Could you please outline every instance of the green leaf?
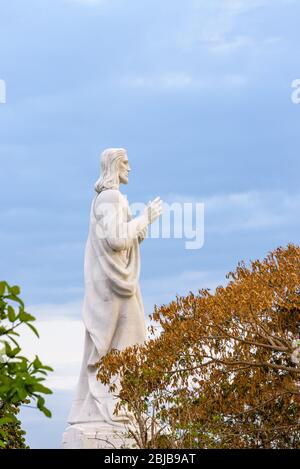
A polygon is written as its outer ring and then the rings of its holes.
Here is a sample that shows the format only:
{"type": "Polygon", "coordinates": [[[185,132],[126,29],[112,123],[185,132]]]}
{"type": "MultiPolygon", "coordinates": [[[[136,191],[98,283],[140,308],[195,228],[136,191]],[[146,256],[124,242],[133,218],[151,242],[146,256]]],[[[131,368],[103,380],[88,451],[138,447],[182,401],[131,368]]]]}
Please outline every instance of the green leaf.
{"type": "Polygon", "coordinates": [[[13,355],[12,354],[12,349],[9,343],[5,341],[4,343],[5,347],[5,353],[10,359],[13,355]]]}
{"type": "Polygon", "coordinates": [[[39,392],[45,394],[50,394],[54,393],[48,388],[39,383],[36,383],[34,386],[34,392],[39,392]]]}
{"type": "Polygon", "coordinates": [[[40,337],[38,332],[36,328],[31,324],[28,322],[26,322],[26,324],[34,333],[38,338],[40,337]]]}
{"type": "Polygon", "coordinates": [[[6,284],[7,286],[6,282],[2,281],[0,283],[0,296],[3,296],[5,292],[6,288],[6,284]]]}
{"type": "Polygon", "coordinates": [[[16,356],[21,350],[22,349],[18,346],[13,349],[11,347],[8,342],[5,342],[5,352],[7,356],[7,357],[12,358],[16,357],[16,356]]]}
{"type": "Polygon", "coordinates": [[[37,374],[41,374],[45,376],[49,375],[48,374],[47,372],[41,369],[37,369],[35,370],[34,370],[30,373],[33,375],[37,374]]]}
{"type": "Polygon", "coordinates": [[[14,423],[15,422],[15,418],[11,417],[2,417],[4,418],[0,418],[0,425],[5,425],[10,423],[14,423]]]}
{"type": "Polygon", "coordinates": [[[16,316],[15,311],[13,307],[9,305],[7,309],[8,311],[8,317],[9,321],[13,323],[16,319],[16,316]]]}
{"type": "Polygon", "coordinates": [[[55,370],[53,368],[49,366],[43,365],[41,368],[42,370],[46,370],[52,372],[55,370]]]}
{"type": "Polygon", "coordinates": [[[44,407],[41,409],[45,416],[49,418],[53,417],[52,416],[52,414],[50,410],[45,407],[44,407]]]}
{"type": "Polygon", "coordinates": [[[35,319],[35,317],[26,312],[23,308],[20,308],[20,311],[18,316],[21,321],[23,322],[34,321],[35,319]]]}
{"type": "MultiPolygon", "coordinates": [[[[8,334],[10,335],[9,339],[18,347],[19,347],[19,345],[17,341],[12,337],[11,336],[12,333],[8,334]]],[[[13,335],[18,335],[19,337],[19,334],[15,334],[13,335]]]]}
{"type": "Polygon", "coordinates": [[[42,364],[38,356],[35,356],[35,360],[33,361],[33,365],[34,369],[37,369],[42,367],[42,364]]]}
{"type": "Polygon", "coordinates": [[[16,401],[14,398],[14,402],[24,401],[28,395],[27,391],[23,388],[18,388],[16,391],[18,399],[17,397],[16,401]]]}
{"type": "Polygon", "coordinates": [[[19,353],[21,350],[22,349],[18,346],[14,348],[12,352],[13,353],[13,357],[16,357],[19,353]]]}
{"type": "Polygon", "coordinates": [[[7,295],[3,298],[8,299],[14,301],[20,304],[21,307],[24,308],[24,304],[22,300],[20,298],[15,295],[11,294],[7,295]]]}
{"type": "Polygon", "coordinates": [[[45,399],[41,396],[38,396],[37,402],[37,406],[41,411],[43,408],[45,403],[45,399]]]}
{"type": "Polygon", "coordinates": [[[35,356],[35,360],[32,363],[34,369],[39,371],[42,370],[50,371],[51,372],[55,370],[49,366],[43,365],[38,356],[35,356]]]}
{"type": "Polygon", "coordinates": [[[15,285],[13,286],[12,286],[9,288],[10,292],[14,295],[19,295],[20,293],[20,287],[16,285],[15,285]]]}
{"type": "MultiPolygon", "coordinates": [[[[0,434],[4,440],[5,441],[7,441],[7,436],[8,436],[6,431],[5,431],[1,429],[0,430],[0,434]]],[[[0,441],[1,443],[1,439],[0,441]]]]}

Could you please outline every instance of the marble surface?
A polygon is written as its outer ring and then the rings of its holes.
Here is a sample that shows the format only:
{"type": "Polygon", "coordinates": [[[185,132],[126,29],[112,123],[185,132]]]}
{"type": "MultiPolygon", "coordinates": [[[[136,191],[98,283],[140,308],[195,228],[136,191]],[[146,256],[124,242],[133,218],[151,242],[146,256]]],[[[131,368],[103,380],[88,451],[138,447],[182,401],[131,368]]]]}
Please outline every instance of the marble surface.
{"type": "Polygon", "coordinates": [[[115,431],[124,432],[133,417],[124,411],[117,415],[113,414],[118,398],[109,393],[108,387],[96,379],[96,362],[113,348],[121,350],[131,345],[144,342],[146,338],[146,328],[143,302],[139,285],[140,267],[140,243],[144,240],[148,225],[156,220],[162,212],[162,203],[159,197],[148,203],[144,211],[140,216],[133,219],[127,199],[120,191],[119,184],[127,184],[130,167],[126,151],[122,149],[106,149],[101,156],[101,175],[95,186],[96,195],[91,205],[89,232],[85,250],[84,268],[85,290],[83,309],[83,319],[85,327],[84,351],[79,379],[74,400],[68,418],[69,426],[64,434],[64,447],[102,447],[105,439],[110,438],[115,446],[121,444],[120,438],[116,436],[115,431]]]}

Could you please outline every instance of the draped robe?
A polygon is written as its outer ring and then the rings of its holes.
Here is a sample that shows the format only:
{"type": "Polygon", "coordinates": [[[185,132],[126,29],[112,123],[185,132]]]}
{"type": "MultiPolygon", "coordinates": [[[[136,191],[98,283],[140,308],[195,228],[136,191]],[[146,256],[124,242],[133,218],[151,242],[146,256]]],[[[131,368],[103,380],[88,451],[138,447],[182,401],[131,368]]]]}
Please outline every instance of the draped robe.
{"type": "Polygon", "coordinates": [[[80,374],[75,397],[68,419],[69,424],[88,422],[105,422],[115,426],[129,422],[126,414],[114,415],[114,409],[117,401],[108,391],[108,387],[95,378],[97,370],[95,363],[113,348],[122,349],[134,344],[143,343],[146,337],[146,329],[143,303],[139,284],[140,264],[140,233],[148,225],[143,215],[133,219],[129,207],[127,199],[117,189],[106,189],[96,196],[91,206],[89,232],[85,252],[84,268],[85,290],[83,309],[83,319],[85,328],[84,351],[80,374]]]}

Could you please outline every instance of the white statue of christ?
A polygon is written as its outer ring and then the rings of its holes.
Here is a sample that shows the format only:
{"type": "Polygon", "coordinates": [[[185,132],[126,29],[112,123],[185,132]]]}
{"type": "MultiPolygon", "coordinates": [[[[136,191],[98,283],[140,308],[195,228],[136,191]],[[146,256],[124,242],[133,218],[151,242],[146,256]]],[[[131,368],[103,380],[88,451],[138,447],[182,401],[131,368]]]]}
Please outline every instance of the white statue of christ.
{"type": "Polygon", "coordinates": [[[89,233],[86,246],[84,266],[85,292],[83,311],[83,319],[85,327],[85,339],[83,359],[75,398],[68,419],[71,425],[86,423],[103,423],[116,427],[128,423],[128,414],[114,414],[116,399],[108,392],[108,387],[96,379],[96,362],[113,348],[121,350],[129,346],[144,342],[146,338],[146,329],[143,303],[139,285],[140,263],[140,244],[146,235],[148,225],[156,220],[162,212],[162,202],[159,197],[148,203],[142,215],[133,219],[130,210],[127,199],[119,190],[120,184],[127,184],[130,168],[126,150],[121,148],[110,148],[101,153],[101,175],[95,186],[96,194],[91,207],[89,233]]]}

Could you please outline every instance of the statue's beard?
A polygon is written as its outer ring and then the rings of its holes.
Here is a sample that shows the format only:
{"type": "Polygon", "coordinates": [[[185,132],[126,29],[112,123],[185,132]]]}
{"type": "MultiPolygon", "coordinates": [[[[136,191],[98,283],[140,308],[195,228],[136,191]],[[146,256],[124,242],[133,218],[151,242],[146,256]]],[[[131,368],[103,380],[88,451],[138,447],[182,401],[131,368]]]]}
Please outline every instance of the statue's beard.
{"type": "Polygon", "coordinates": [[[120,178],[120,182],[123,183],[127,183],[128,181],[128,175],[122,175],[120,178]]]}

